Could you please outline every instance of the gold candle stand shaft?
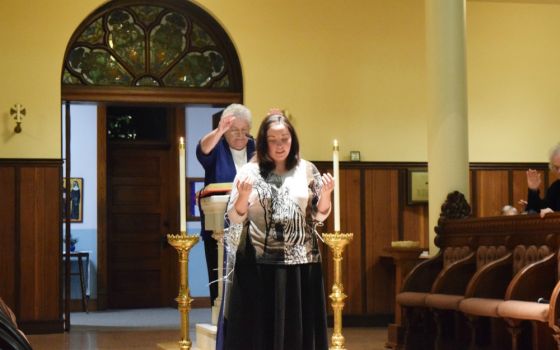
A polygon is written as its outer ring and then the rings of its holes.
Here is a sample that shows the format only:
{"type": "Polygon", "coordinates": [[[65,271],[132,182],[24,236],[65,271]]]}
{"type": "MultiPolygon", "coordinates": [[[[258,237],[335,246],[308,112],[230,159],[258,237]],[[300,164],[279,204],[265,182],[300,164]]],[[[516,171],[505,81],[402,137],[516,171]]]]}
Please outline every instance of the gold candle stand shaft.
{"type": "Polygon", "coordinates": [[[334,281],[331,294],[329,296],[333,310],[334,325],[331,340],[330,350],[345,350],[345,340],[342,334],[342,311],[344,307],[344,301],[347,296],[344,292],[343,285],[341,281],[342,274],[341,270],[342,254],[345,247],[353,238],[353,233],[344,233],[336,232],[334,233],[325,233],[321,236],[333,253],[334,269],[334,281]]]}
{"type": "Polygon", "coordinates": [[[167,234],[168,243],[171,245],[177,250],[178,254],[180,272],[180,282],[179,293],[176,299],[181,317],[181,339],[179,342],[179,348],[182,350],[190,350],[192,345],[189,333],[189,313],[191,309],[191,304],[193,300],[190,295],[190,291],[188,283],[188,258],[190,249],[199,241],[199,235],[186,235],[185,232],[182,232],[178,235],[167,234]]]}

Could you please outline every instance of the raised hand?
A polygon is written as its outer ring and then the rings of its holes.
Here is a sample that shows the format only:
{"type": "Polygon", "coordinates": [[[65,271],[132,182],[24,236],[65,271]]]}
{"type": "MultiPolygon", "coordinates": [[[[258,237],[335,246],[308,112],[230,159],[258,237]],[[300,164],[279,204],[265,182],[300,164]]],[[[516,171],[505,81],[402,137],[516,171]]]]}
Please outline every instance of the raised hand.
{"type": "Polygon", "coordinates": [[[252,190],[252,186],[253,182],[251,178],[249,177],[244,177],[246,178],[241,178],[237,183],[236,187],[239,194],[239,197],[248,198],[248,197],[252,190]]]}
{"type": "Polygon", "coordinates": [[[234,204],[234,208],[238,215],[243,216],[247,213],[248,209],[249,203],[248,199],[252,189],[253,180],[248,176],[238,180],[236,184],[236,188],[238,192],[238,196],[234,204]]]}
{"type": "Polygon", "coordinates": [[[283,110],[277,107],[273,107],[272,109],[271,107],[267,113],[267,117],[273,115],[284,115],[284,114],[283,110]]]}
{"type": "Polygon", "coordinates": [[[318,203],[317,204],[318,213],[327,214],[330,209],[331,205],[331,194],[334,188],[334,179],[330,173],[322,174],[321,179],[322,185],[318,203]]]}
{"type": "Polygon", "coordinates": [[[326,173],[322,174],[322,181],[321,196],[325,195],[330,197],[330,193],[334,190],[334,180],[333,176],[329,173],[326,173]]]}
{"type": "Polygon", "coordinates": [[[541,174],[535,170],[531,169],[530,169],[526,171],[527,181],[528,188],[532,190],[537,190],[539,187],[541,183],[541,174]]]}
{"type": "Polygon", "coordinates": [[[229,129],[233,123],[236,117],[232,114],[230,114],[220,119],[220,121],[217,128],[220,133],[220,134],[224,134],[225,132],[229,130],[229,129]]]}

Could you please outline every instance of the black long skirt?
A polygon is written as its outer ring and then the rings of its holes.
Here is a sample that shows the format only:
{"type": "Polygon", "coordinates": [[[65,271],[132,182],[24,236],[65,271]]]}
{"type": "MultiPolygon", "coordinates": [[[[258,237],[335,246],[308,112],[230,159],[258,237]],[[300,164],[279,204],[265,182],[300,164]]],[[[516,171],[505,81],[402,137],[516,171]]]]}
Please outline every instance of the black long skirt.
{"type": "Polygon", "coordinates": [[[224,317],[224,349],[229,350],[328,350],[326,315],[326,307],[321,264],[316,263],[297,265],[270,265],[254,264],[236,264],[228,300],[227,313],[224,317]]]}

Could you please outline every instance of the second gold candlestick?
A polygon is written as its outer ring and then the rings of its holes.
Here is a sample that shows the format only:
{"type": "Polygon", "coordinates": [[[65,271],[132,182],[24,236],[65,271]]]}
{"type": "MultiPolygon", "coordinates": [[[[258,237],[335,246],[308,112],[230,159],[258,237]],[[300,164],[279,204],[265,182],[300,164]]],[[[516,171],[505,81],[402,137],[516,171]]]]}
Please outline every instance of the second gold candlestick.
{"type": "Polygon", "coordinates": [[[345,247],[353,238],[353,233],[344,233],[336,232],[334,233],[326,233],[322,234],[322,238],[332,251],[334,264],[334,281],[331,294],[329,296],[333,310],[334,323],[333,332],[331,339],[331,343],[330,350],[345,350],[345,340],[342,334],[342,311],[344,307],[345,300],[347,296],[344,292],[344,288],[342,282],[342,273],[341,268],[342,264],[342,254],[345,247]]]}

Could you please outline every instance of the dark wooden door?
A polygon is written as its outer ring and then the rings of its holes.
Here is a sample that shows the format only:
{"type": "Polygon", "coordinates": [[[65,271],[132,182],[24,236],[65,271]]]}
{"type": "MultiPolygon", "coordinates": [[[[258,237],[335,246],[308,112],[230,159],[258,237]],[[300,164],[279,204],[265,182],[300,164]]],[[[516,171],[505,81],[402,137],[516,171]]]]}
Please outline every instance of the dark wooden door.
{"type": "MultiPolygon", "coordinates": [[[[177,294],[177,255],[174,249],[167,244],[166,235],[176,230],[176,218],[177,210],[173,206],[176,197],[177,165],[176,153],[169,140],[174,133],[172,129],[163,133],[163,139],[155,141],[131,140],[109,140],[107,152],[107,239],[108,294],[107,303],[109,308],[135,308],[169,306],[175,305],[174,298],[177,294]]],[[[166,125],[173,125],[172,116],[168,115],[166,125]]]]}

